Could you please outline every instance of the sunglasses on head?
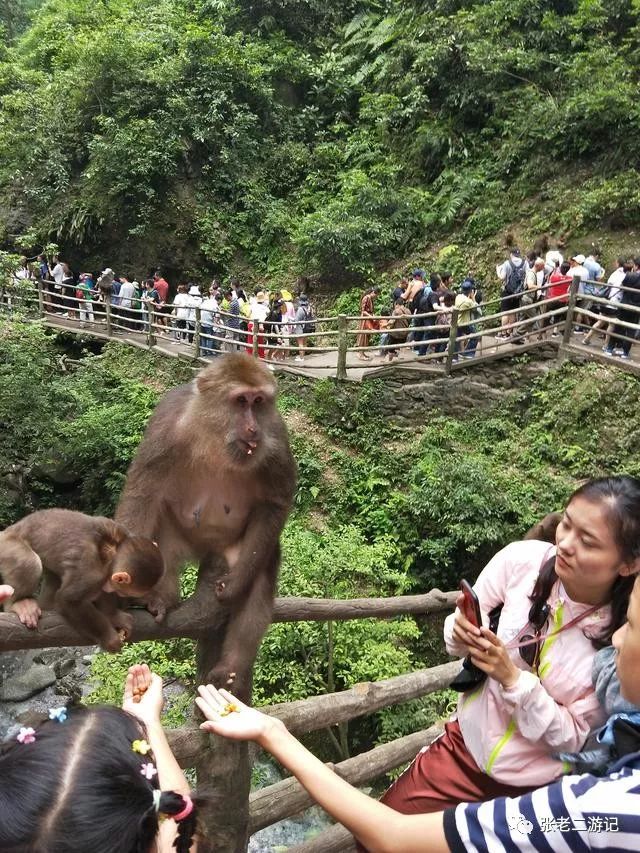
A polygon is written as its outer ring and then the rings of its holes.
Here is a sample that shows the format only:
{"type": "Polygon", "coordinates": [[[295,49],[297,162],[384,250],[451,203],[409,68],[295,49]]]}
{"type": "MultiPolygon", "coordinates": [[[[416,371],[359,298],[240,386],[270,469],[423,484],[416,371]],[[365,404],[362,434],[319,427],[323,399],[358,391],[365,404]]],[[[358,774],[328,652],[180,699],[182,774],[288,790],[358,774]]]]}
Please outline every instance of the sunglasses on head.
{"type": "Polygon", "coordinates": [[[530,609],[528,618],[530,624],[534,630],[534,634],[525,633],[521,638],[522,645],[520,645],[519,652],[521,657],[533,671],[538,669],[541,650],[541,634],[547,622],[550,612],[550,606],[546,603],[534,603],[530,609]]]}

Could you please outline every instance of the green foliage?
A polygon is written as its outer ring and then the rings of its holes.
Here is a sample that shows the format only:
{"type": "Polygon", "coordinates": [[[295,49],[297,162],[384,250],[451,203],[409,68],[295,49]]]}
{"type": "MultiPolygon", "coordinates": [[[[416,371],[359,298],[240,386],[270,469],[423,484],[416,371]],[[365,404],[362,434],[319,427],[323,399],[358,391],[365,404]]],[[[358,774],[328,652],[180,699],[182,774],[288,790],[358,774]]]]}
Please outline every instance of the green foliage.
{"type": "MultiPolygon", "coordinates": [[[[427,245],[457,244],[462,248],[453,265],[456,276],[469,272],[468,243],[493,239],[519,212],[525,239],[546,228],[569,233],[589,227],[635,227],[639,214],[637,175],[640,117],[636,83],[639,69],[637,4],[543,0],[535,4],[505,0],[435,0],[422,6],[398,0],[339,3],[225,0],[118,0],[91,4],[80,0],[5,0],[0,15],[12,41],[0,54],[0,233],[17,235],[16,249],[40,246],[55,237],[69,255],[115,257],[113,265],[164,265],[189,275],[238,271],[285,281],[302,272],[346,287],[372,280],[379,268],[399,256],[416,255],[427,245]],[[24,12],[37,9],[29,26],[24,12]]],[[[474,271],[484,276],[491,267],[473,260],[474,271]]]]}
{"type": "MultiPolygon", "coordinates": [[[[418,637],[418,629],[412,619],[396,619],[388,621],[364,620],[333,623],[330,632],[326,623],[282,623],[272,625],[262,644],[255,672],[255,694],[259,702],[285,701],[351,686],[359,682],[392,676],[411,669],[413,660],[409,642],[418,637]]],[[[283,560],[279,588],[281,595],[342,598],[400,594],[406,589],[407,576],[393,565],[394,546],[382,538],[368,545],[356,527],[344,525],[319,534],[304,528],[298,520],[288,523],[283,536],[283,560]]]]}

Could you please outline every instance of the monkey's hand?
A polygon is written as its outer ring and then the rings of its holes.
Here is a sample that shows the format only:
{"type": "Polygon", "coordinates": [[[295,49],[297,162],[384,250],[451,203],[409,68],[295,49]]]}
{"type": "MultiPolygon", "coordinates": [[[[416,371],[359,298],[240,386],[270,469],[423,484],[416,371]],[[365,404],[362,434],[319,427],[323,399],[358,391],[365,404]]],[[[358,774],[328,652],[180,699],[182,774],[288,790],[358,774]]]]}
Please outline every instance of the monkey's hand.
{"type": "Polygon", "coordinates": [[[116,653],[121,651],[123,644],[125,638],[114,630],[100,639],[100,645],[106,652],[116,653]]]}
{"type": "Polygon", "coordinates": [[[129,640],[132,634],[134,621],[133,618],[130,614],[118,609],[110,618],[111,623],[115,630],[121,635],[123,640],[129,640]]]}

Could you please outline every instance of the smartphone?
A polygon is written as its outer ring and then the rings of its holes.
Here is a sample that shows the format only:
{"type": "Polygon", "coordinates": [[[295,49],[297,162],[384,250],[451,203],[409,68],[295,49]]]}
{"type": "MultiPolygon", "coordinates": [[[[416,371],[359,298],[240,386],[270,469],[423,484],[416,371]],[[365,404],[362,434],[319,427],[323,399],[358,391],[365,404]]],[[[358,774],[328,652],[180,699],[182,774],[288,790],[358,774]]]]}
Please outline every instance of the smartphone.
{"type": "Polygon", "coordinates": [[[466,619],[478,628],[482,626],[482,620],[480,606],[478,598],[475,592],[469,583],[463,579],[460,583],[460,588],[463,594],[464,598],[462,605],[460,609],[466,619]]]}

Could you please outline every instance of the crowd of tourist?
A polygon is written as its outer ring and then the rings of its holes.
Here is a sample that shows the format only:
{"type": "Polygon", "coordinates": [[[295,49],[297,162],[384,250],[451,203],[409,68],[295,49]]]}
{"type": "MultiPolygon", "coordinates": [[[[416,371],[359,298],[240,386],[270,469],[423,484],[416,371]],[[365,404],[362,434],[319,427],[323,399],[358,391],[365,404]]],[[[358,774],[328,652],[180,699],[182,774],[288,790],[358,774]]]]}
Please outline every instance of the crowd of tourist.
{"type": "Polygon", "coordinates": [[[391,293],[391,306],[378,307],[380,288],[374,287],[365,290],[360,303],[361,317],[356,345],[359,359],[367,362],[372,357],[367,351],[375,342],[373,335],[380,333],[380,358],[390,362],[399,357],[398,344],[412,343],[411,349],[419,356],[443,353],[447,347],[454,310],[457,314],[456,343],[453,360],[474,358],[483,334],[495,336],[499,341],[520,344],[550,336],[557,337],[564,322],[572,281],[578,278],[577,301],[577,321],[572,333],[584,337],[582,343],[588,346],[596,334],[602,337],[602,350],[607,355],[628,359],[635,338],[640,317],[640,258],[619,257],[608,277],[596,250],[587,256],[579,253],[565,260],[560,250],[548,250],[543,257],[532,251],[523,256],[515,246],[506,260],[496,266],[496,275],[501,287],[499,306],[489,313],[500,316],[499,331],[487,327],[481,332],[477,322],[486,310],[481,287],[472,274],[468,274],[459,285],[455,285],[451,273],[445,271],[428,274],[421,268],[415,269],[410,278],[403,278],[391,293]]]}
{"type": "MultiPolygon", "coordinates": [[[[472,273],[456,284],[450,271],[428,273],[417,267],[409,278],[402,278],[390,294],[390,304],[380,305],[380,287],[369,287],[362,295],[359,308],[360,319],[354,346],[359,360],[370,361],[372,347],[379,344],[381,361],[394,362],[403,347],[420,356],[441,357],[447,348],[454,315],[457,329],[453,360],[474,358],[483,336],[493,336],[501,343],[521,344],[548,336],[557,337],[563,328],[572,280],[579,280],[573,332],[585,346],[600,336],[604,354],[627,360],[638,330],[640,309],[640,258],[619,257],[608,275],[597,250],[565,258],[559,249],[551,249],[540,255],[513,247],[508,257],[495,268],[501,291],[498,305],[484,304],[482,288],[472,273]],[[496,315],[500,322],[498,330],[485,320],[496,315]]],[[[303,286],[297,296],[285,289],[271,292],[256,287],[249,295],[236,278],[230,278],[224,287],[215,277],[206,289],[193,282],[178,284],[175,295],[160,270],[140,281],[107,268],[99,276],[85,271],[76,276],[62,258],[39,255],[35,264],[22,257],[15,279],[40,279],[44,284],[44,309],[86,324],[106,322],[107,302],[115,330],[149,332],[167,338],[170,342],[192,344],[197,330],[200,354],[205,357],[243,348],[269,360],[303,362],[316,331],[315,313],[303,286]]]]}
{"type": "Polygon", "coordinates": [[[67,263],[55,255],[50,264],[45,255],[39,255],[36,266],[23,257],[14,277],[19,280],[43,281],[44,311],[79,321],[83,325],[106,322],[108,303],[112,326],[117,331],[150,332],[175,344],[193,344],[197,329],[200,355],[206,357],[242,349],[252,352],[255,348],[261,358],[282,362],[291,356],[295,362],[303,362],[315,331],[315,313],[305,292],[294,295],[285,289],[268,292],[258,287],[249,295],[236,278],[231,278],[225,287],[216,277],[204,291],[195,282],[179,283],[175,295],[171,296],[171,287],[159,269],[141,282],[107,267],[99,276],[85,271],[75,276],[67,263]]]}

